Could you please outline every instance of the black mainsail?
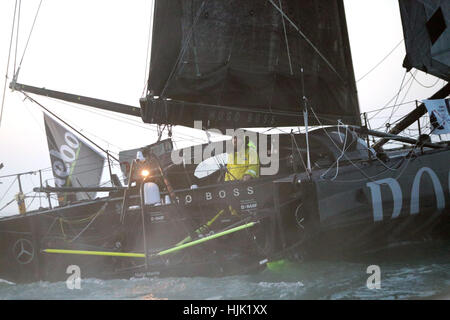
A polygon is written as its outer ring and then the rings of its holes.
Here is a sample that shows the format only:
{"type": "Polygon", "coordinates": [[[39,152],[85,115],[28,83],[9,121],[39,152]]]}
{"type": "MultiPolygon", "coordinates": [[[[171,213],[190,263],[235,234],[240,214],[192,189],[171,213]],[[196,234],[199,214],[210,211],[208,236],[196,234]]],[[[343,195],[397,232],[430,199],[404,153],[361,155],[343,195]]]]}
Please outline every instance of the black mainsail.
{"type": "Polygon", "coordinates": [[[314,108],[322,123],[335,124],[338,119],[350,124],[359,124],[360,117],[343,2],[338,0],[324,2],[311,0],[249,0],[245,1],[197,0],[156,0],[153,27],[152,50],[148,88],[148,95],[141,100],[142,115],[144,122],[193,126],[195,120],[202,120],[205,127],[223,128],[279,126],[300,126],[304,120],[301,115],[304,105],[302,97],[306,96],[308,106],[314,108]]]}

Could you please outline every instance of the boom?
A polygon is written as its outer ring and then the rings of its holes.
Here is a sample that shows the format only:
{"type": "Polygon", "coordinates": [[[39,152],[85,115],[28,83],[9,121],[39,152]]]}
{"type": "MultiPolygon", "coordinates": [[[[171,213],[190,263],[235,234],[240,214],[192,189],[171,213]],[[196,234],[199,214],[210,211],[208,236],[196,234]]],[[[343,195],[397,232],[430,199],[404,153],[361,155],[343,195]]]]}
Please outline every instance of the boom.
{"type": "Polygon", "coordinates": [[[72,94],[41,88],[36,87],[13,82],[11,82],[9,87],[13,90],[31,93],[61,100],[88,106],[104,110],[125,114],[134,116],[141,117],[140,108],[132,106],[104,100],[72,94]]]}

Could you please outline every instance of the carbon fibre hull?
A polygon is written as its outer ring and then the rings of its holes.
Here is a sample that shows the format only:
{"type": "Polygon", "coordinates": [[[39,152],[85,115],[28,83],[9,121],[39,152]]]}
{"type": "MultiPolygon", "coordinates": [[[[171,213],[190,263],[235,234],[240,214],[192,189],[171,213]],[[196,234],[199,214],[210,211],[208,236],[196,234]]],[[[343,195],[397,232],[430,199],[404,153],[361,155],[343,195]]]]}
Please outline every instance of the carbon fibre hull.
{"type": "Polygon", "coordinates": [[[310,178],[305,173],[258,179],[249,183],[237,182],[201,187],[195,190],[177,190],[178,204],[140,208],[136,197],[123,221],[120,216],[123,198],[116,196],[7,218],[0,219],[0,278],[13,282],[64,281],[71,275],[67,268],[72,265],[79,266],[83,278],[125,278],[149,276],[220,276],[253,272],[264,269],[266,262],[282,258],[305,259],[329,259],[358,258],[376,250],[407,241],[450,238],[450,222],[449,169],[450,150],[428,152],[413,158],[397,157],[385,163],[374,160],[340,167],[339,179],[331,179],[324,175],[325,170],[315,170],[310,178]],[[192,239],[204,237],[249,221],[258,223],[253,227],[163,256],[154,256],[158,251],[173,247],[188,236],[192,239]],[[44,253],[49,248],[76,250],[100,250],[104,252],[143,252],[147,248],[148,258],[140,258],[44,253]],[[218,211],[229,206],[236,208],[237,212],[226,210],[204,234],[195,233],[198,227],[215,217],[218,211]]]}

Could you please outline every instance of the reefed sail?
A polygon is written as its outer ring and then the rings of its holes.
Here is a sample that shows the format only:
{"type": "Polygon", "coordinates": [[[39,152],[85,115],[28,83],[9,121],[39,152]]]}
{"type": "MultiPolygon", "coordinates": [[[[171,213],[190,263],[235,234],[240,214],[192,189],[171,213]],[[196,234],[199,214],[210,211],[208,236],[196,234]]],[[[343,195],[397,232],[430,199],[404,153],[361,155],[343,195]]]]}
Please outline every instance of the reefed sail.
{"type": "MultiPolygon", "coordinates": [[[[342,0],[332,0],[324,2],[311,0],[226,0],[156,0],[153,30],[151,61],[147,97],[141,100],[142,115],[144,122],[175,124],[193,126],[195,120],[202,120],[205,127],[223,128],[277,126],[294,126],[303,124],[302,111],[304,107],[303,96],[307,97],[307,106],[312,107],[323,123],[336,123],[338,119],[351,124],[358,124],[360,120],[359,110],[344,9],[342,0]]],[[[311,123],[316,123],[315,118],[310,118],[311,123]]]]}
{"type": "MultiPolygon", "coordinates": [[[[105,157],[85,143],[77,136],[50,117],[44,114],[44,120],[53,174],[55,179],[55,187],[87,187],[98,186],[100,183],[105,157]]],[[[90,199],[95,198],[95,193],[59,193],[58,198],[59,204],[63,205],[71,201],[90,199]]]]}

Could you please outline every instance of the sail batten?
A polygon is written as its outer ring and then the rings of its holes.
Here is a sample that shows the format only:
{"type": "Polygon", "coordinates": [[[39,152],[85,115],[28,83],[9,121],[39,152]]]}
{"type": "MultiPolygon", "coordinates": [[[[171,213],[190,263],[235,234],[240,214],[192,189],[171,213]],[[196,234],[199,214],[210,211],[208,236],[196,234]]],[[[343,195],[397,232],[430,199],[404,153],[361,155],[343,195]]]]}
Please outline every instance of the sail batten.
{"type": "Polygon", "coordinates": [[[172,1],[156,0],[149,80],[149,95],[141,101],[144,122],[177,124],[193,126],[193,120],[203,120],[206,126],[215,128],[301,125],[304,95],[308,100],[308,106],[313,107],[317,114],[326,115],[331,120],[324,123],[335,123],[339,119],[344,119],[353,124],[359,124],[359,110],[344,11],[342,0],[329,1],[326,5],[317,1],[269,0],[228,1],[212,0],[172,1]],[[197,107],[209,105],[204,111],[197,107]],[[292,114],[300,116],[292,118],[292,114]]]}

